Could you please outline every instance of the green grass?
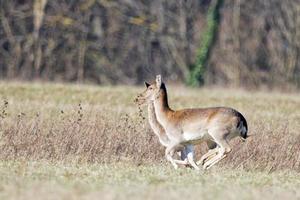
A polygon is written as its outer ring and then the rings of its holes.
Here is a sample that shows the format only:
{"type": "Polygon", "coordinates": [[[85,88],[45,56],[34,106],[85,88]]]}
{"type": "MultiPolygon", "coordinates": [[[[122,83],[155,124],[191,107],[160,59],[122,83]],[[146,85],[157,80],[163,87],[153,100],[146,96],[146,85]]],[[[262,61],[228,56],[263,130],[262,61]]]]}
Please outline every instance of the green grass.
{"type": "Polygon", "coordinates": [[[284,197],[295,199],[300,196],[300,174],[293,172],[279,172],[269,174],[265,172],[255,172],[239,170],[220,169],[216,169],[200,173],[190,169],[180,169],[176,171],[170,167],[162,164],[145,166],[135,166],[128,164],[100,165],[96,164],[69,164],[41,162],[6,162],[2,161],[0,165],[0,187],[1,191],[0,196],[1,199],[15,199],[19,198],[24,199],[30,198],[47,199],[65,198],[70,199],[79,199],[83,198],[92,199],[163,199],[167,198],[178,199],[184,198],[201,199],[262,199],[266,198],[271,199],[280,199],[284,197]]]}
{"type": "Polygon", "coordinates": [[[99,87],[95,86],[34,83],[12,83],[0,82],[0,108],[1,113],[4,105],[1,101],[8,100],[5,118],[0,118],[0,199],[284,199],[300,199],[300,139],[299,135],[300,125],[300,95],[295,93],[285,94],[279,92],[253,91],[214,88],[192,89],[181,87],[168,87],[171,107],[176,109],[187,107],[229,106],[237,109],[243,113],[248,121],[250,134],[256,134],[244,144],[236,140],[232,142],[233,152],[224,160],[208,171],[197,172],[187,168],[173,169],[163,156],[164,149],[159,144],[150,129],[146,120],[139,122],[138,110],[133,103],[134,96],[144,89],[139,87],[111,86],[99,87]],[[83,120],[79,123],[72,123],[77,120],[78,103],[82,105],[83,120]],[[118,158],[110,160],[110,156],[118,158]],[[18,117],[21,112],[24,116],[18,117]],[[98,133],[103,129],[103,133],[98,133]]]}

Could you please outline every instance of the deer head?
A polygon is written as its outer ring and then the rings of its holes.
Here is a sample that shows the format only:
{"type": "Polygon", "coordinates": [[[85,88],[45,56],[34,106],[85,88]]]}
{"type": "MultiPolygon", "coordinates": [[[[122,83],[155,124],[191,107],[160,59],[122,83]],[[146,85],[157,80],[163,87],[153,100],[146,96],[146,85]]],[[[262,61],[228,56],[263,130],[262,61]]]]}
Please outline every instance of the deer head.
{"type": "Polygon", "coordinates": [[[151,84],[145,82],[146,89],[136,97],[135,102],[136,103],[140,106],[141,105],[148,104],[155,100],[158,96],[159,95],[162,84],[162,82],[161,75],[158,75],[157,74],[155,83],[151,84]]]}

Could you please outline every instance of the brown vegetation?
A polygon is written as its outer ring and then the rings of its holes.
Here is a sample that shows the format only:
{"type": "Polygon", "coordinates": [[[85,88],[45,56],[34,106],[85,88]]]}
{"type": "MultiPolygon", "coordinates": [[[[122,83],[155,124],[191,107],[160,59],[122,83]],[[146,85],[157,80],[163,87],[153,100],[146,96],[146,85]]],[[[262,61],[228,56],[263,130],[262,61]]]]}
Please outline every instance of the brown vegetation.
{"type": "Polygon", "coordinates": [[[141,125],[137,125],[128,115],[122,116],[117,116],[108,118],[100,115],[92,116],[71,116],[64,118],[62,113],[57,113],[57,118],[50,122],[39,116],[28,118],[25,113],[22,115],[14,118],[10,121],[2,120],[0,129],[3,130],[2,136],[1,153],[0,157],[3,159],[17,159],[22,158],[31,160],[44,159],[55,161],[96,162],[107,162],[124,161],[129,160],[137,163],[148,160],[152,161],[161,160],[162,155],[160,150],[162,149],[148,128],[145,130],[141,125]]]}
{"type": "Polygon", "coordinates": [[[300,6],[298,2],[294,0],[283,1],[279,0],[274,0],[266,1],[262,0],[246,1],[237,0],[235,1],[224,1],[224,5],[221,11],[220,31],[218,33],[218,39],[211,54],[208,66],[208,72],[206,75],[206,83],[223,85],[257,87],[264,85],[270,87],[284,88],[291,87],[288,83],[292,83],[299,88],[300,82],[300,75],[299,77],[300,63],[299,55],[300,49],[300,6]]]}
{"type": "MultiPolygon", "coordinates": [[[[0,2],[0,79],[17,79],[30,80],[35,79],[69,81],[81,81],[101,83],[116,83],[137,84],[147,79],[152,79],[154,75],[161,73],[170,80],[183,82],[188,75],[191,66],[196,60],[196,53],[201,45],[201,38],[206,26],[206,18],[208,7],[214,1],[206,0],[169,1],[165,0],[144,1],[130,0],[125,1],[87,0],[83,1],[55,0],[48,1],[44,0],[13,0],[0,2]]],[[[274,0],[266,1],[262,0],[244,1],[224,1],[220,9],[220,18],[216,40],[210,49],[210,54],[205,67],[205,83],[238,87],[262,87],[299,88],[300,61],[299,57],[300,45],[299,22],[300,12],[298,0],[274,0]]]]}
{"type": "MultiPolygon", "coordinates": [[[[166,162],[164,156],[164,149],[150,129],[147,121],[139,116],[138,109],[131,103],[134,95],[139,90],[127,88],[81,88],[54,86],[39,87],[10,85],[5,87],[1,86],[2,99],[7,99],[7,101],[2,101],[0,127],[1,135],[0,142],[0,159],[5,160],[15,159],[60,161],[67,162],[88,162],[107,163],[123,161],[136,163],[136,165],[153,163],[166,162]],[[74,103],[84,100],[85,104],[74,103]],[[62,92],[66,96],[58,96],[62,92]],[[16,92],[10,94],[11,90],[16,92]]],[[[170,98],[171,106],[180,107],[186,107],[197,102],[202,106],[208,106],[216,104],[229,105],[236,107],[243,112],[249,123],[249,134],[253,135],[244,143],[237,139],[231,142],[233,150],[226,159],[217,165],[233,168],[241,168],[249,170],[293,170],[300,171],[300,156],[299,111],[300,100],[298,95],[291,96],[287,95],[280,96],[276,93],[267,95],[260,93],[251,94],[237,91],[226,91],[216,90],[216,94],[208,90],[188,90],[183,88],[179,91],[185,90],[185,94],[178,93],[170,98]],[[198,99],[200,93],[202,98],[198,99]]],[[[206,146],[197,149],[197,158],[206,151],[206,146]]]]}

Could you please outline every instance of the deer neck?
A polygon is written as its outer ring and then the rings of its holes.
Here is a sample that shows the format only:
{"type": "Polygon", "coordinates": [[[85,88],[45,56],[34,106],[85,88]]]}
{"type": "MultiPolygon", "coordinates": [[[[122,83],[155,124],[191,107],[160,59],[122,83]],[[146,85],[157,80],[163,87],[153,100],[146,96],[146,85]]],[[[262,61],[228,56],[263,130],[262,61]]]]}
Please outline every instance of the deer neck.
{"type": "Polygon", "coordinates": [[[158,121],[163,127],[167,127],[167,126],[169,122],[169,116],[171,112],[173,112],[170,108],[168,104],[168,100],[166,88],[164,86],[160,91],[160,93],[156,99],[154,101],[154,105],[156,116],[158,121]]]}
{"type": "Polygon", "coordinates": [[[157,120],[153,103],[150,103],[148,106],[148,118],[150,126],[154,132],[158,137],[160,142],[163,146],[167,146],[169,143],[169,139],[165,132],[164,128],[161,125],[157,120]]]}

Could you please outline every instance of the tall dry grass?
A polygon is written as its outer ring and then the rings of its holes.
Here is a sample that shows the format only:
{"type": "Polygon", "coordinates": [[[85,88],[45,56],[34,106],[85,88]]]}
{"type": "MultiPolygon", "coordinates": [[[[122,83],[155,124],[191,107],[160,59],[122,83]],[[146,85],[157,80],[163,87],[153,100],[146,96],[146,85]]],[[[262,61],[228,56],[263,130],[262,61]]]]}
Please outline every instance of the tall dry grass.
{"type": "Polygon", "coordinates": [[[143,161],[154,161],[161,160],[163,150],[149,128],[144,129],[143,124],[137,123],[131,117],[126,114],[121,116],[107,117],[99,114],[84,116],[87,114],[78,107],[78,111],[74,110],[74,114],[64,118],[64,112],[57,113],[57,118],[50,121],[38,115],[31,117],[27,117],[25,113],[19,115],[11,119],[2,119],[0,126],[2,133],[0,148],[0,159],[31,159],[35,160],[44,159],[55,161],[98,162],[133,161],[140,164],[143,161]]]}
{"type": "MultiPolygon", "coordinates": [[[[70,162],[96,162],[100,163],[121,162],[132,162],[137,165],[151,163],[166,162],[164,158],[164,149],[150,129],[146,119],[142,118],[131,101],[135,93],[141,89],[133,88],[100,88],[88,89],[84,87],[78,88],[50,85],[46,91],[53,90],[50,94],[41,92],[45,90],[41,87],[30,91],[31,85],[22,86],[26,91],[17,91],[21,86],[15,84],[8,89],[0,88],[2,93],[0,129],[0,159],[5,160],[23,159],[28,160],[44,160],[70,162]],[[60,90],[69,91],[71,96],[68,100],[62,99],[69,98],[68,94],[59,100],[55,100],[61,93],[55,92],[60,90]],[[84,103],[76,103],[78,99],[84,103]],[[17,93],[10,93],[12,89],[17,93]]],[[[228,157],[217,165],[230,168],[242,168],[246,170],[294,170],[300,172],[300,154],[299,111],[295,109],[300,105],[300,99],[298,95],[284,95],[268,93],[257,93],[251,94],[246,92],[232,91],[222,91],[217,88],[215,93],[210,90],[189,90],[181,87],[182,93],[177,93],[170,98],[171,106],[174,101],[174,107],[182,107],[194,104],[197,98],[201,96],[201,105],[234,105],[242,110],[248,120],[249,126],[249,134],[253,135],[244,143],[237,139],[230,142],[233,150],[228,157]]],[[[200,145],[197,149],[197,159],[206,151],[205,145],[200,145]]],[[[146,112],[141,115],[146,116],[146,112]]]]}

